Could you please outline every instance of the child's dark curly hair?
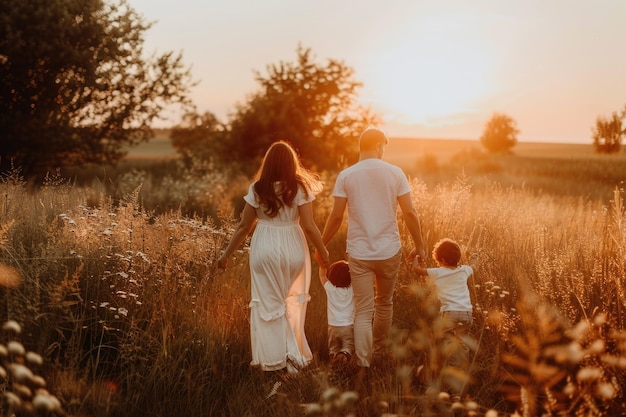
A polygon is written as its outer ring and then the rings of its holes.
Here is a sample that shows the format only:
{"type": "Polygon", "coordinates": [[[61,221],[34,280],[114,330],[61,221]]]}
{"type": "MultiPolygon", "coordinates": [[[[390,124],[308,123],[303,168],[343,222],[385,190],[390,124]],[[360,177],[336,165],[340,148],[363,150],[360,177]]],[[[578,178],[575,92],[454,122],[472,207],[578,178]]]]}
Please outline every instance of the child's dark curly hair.
{"type": "Polygon", "coordinates": [[[335,287],[342,288],[346,288],[351,286],[351,278],[349,270],[349,264],[345,260],[341,260],[335,262],[329,266],[328,275],[328,279],[335,287]]]}
{"type": "Polygon", "coordinates": [[[461,258],[461,250],[458,244],[453,240],[448,238],[444,238],[437,242],[434,247],[432,254],[434,260],[439,263],[448,266],[457,266],[461,258]]]}

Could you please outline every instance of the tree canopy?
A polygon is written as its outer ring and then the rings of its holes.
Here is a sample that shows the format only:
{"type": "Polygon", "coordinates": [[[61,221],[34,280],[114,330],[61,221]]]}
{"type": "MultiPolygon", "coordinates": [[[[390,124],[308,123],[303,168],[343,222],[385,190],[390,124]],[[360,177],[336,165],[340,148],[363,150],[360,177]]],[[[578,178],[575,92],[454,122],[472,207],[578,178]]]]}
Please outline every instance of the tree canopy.
{"type": "Polygon", "coordinates": [[[315,63],[310,49],[297,47],[297,62],[282,62],[267,66],[267,75],[256,72],[256,80],[260,85],[260,90],[252,94],[245,103],[238,106],[229,123],[229,135],[226,141],[228,152],[223,156],[228,160],[241,163],[243,170],[249,174],[257,167],[259,161],[271,143],[277,140],[287,140],[298,151],[305,166],[319,170],[340,168],[358,157],[357,146],[358,137],[364,128],[379,121],[368,109],[357,104],[357,91],[363,85],[354,79],[354,70],[338,60],[329,59],[326,64],[315,63]]]}
{"type": "Polygon", "coordinates": [[[519,132],[516,126],[515,120],[505,114],[495,112],[485,126],[483,133],[480,139],[483,146],[490,152],[504,152],[516,145],[519,132]]]}
{"type": "Polygon", "coordinates": [[[80,165],[91,162],[112,164],[125,155],[124,146],[136,144],[151,137],[150,125],[167,104],[190,105],[187,95],[193,83],[188,70],[184,68],[181,55],[170,52],[147,58],[143,56],[143,33],[151,27],[123,0],[118,3],[109,3],[104,0],[30,0],[4,2],[0,14],[0,167],[10,164],[21,167],[25,175],[40,174],[50,169],[68,165],[80,165]]]}
{"type": "Polygon", "coordinates": [[[622,119],[626,116],[626,105],[620,116],[616,111],[612,113],[611,117],[607,118],[600,116],[596,119],[596,124],[592,129],[593,143],[595,151],[599,153],[614,153],[619,152],[623,137],[626,133],[626,127],[623,127],[622,119]]]}

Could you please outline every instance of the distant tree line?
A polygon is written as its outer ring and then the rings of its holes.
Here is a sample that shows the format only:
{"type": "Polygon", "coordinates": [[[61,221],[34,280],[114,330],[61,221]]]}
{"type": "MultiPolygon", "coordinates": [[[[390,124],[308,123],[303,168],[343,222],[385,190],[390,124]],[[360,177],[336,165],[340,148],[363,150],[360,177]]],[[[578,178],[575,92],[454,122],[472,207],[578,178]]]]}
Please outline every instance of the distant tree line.
{"type": "MultiPolygon", "coordinates": [[[[620,151],[623,138],[626,136],[626,105],[621,112],[612,112],[610,117],[598,116],[595,125],[592,129],[592,137],[594,149],[597,153],[616,153],[620,151]]],[[[519,132],[515,120],[503,113],[494,113],[488,121],[480,138],[481,143],[488,152],[495,153],[507,152],[516,145],[519,132]]]]}

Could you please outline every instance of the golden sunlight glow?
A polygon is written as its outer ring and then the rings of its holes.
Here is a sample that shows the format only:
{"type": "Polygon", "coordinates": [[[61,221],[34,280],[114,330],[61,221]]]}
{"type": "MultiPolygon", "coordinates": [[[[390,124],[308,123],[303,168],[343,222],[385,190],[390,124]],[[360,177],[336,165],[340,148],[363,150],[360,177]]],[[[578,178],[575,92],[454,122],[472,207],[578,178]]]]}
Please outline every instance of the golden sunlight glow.
{"type": "Polygon", "coordinates": [[[437,41],[435,36],[431,36],[426,40],[417,40],[413,42],[400,44],[377,55],[374,70],[376,74],[376,95],[373,105],[381,109],[386,120],[405,123],[430,125],[439,124],[446,124],[446,116],[452,116],[475,111],[479,101],[486,99],[491,92],[488,71],[490,63],[489,55],[468,40],[444,38],[437,41]]]}

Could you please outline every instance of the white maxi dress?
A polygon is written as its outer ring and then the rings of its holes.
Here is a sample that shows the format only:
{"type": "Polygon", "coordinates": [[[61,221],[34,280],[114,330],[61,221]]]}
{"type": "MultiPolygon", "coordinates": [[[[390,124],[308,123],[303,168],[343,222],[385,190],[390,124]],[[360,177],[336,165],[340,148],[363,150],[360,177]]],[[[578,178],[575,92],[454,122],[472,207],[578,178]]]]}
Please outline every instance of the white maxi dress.
{"type": "Polygon", "coordinates": [[[251,277],[250,325],[252,358],[251,365],[260,366],[262,370],[269,371],[285,368],[292,372],[306,365],[312,358],[312,353],[305,336],[304,328],[307,305],[310,299],[309,291],[311,276],[311,260],[307,241],[299,222],[298,207],[313,200],[314,196],[310,192],[308,198],[300,188],[291,207],[283,206],[275,217],[271,218],[265,213],[256,198],[252,184],[244,200],[256,210],[258,221],[251,239],[249,260],[251,277]]]}

